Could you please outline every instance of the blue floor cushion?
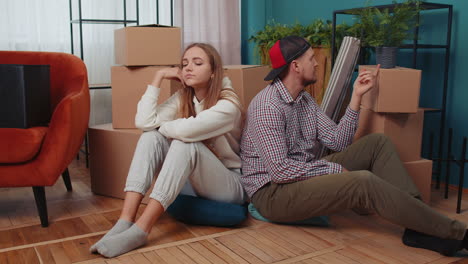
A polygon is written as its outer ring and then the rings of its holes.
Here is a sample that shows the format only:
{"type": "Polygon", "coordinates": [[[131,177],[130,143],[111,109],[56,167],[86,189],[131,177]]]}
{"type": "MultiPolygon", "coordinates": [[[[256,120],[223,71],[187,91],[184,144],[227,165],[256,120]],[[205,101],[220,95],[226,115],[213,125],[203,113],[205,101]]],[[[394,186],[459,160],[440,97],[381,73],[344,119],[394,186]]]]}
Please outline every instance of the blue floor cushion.
{"type": "Polygon", "coordinates": [[[172,204],[168,207],[167,212],[176,219],[184,223],[198,225],[204,225],[224,227],[228,227],[237,225],[241,223],[246,219],[248,214],[247,210],[247,206],[243,205],[214,201],[203,198],[180,194],[172,204]]]}
{"type": "Polygon", "coordinates": [[[265,218],[260,214],[252,203],[250,203],[248,207],[248,210],[252,217],[258,220],[274,223],[292,225],[311,225],[327,227],[329,226],[329,220],[328,216],[319,216],[299,221],[293,222],[280,222],[282,223],[272,221],[265,218]]]}

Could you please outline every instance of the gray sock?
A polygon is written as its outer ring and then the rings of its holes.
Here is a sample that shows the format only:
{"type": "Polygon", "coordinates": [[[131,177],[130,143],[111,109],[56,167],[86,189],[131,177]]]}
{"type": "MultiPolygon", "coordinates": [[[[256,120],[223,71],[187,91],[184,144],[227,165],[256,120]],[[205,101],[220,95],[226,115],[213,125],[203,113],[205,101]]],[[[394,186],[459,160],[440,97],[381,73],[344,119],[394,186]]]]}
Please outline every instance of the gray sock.
{"type": "Polygon", "coordinates": [[[114,235],[121,233],[130,228],[133,224],[134,223],[123,219],[119,219],[116,223],[100,240],[90,247],[90,252],[92,253],[97,252],[97,248],[96,250],[98,243],[99,243],[105,240],[114,235]]]}
{"type": "Polygon", "coordinates": [[[97,252],[102,255],[109,258],[117,256],[123,254],[139,247],[147,243],[147,239],[148,233],[144,232],[141,228],[136,225],[134,225],[122,233],[113,236],[97,244],[97,252]]]}

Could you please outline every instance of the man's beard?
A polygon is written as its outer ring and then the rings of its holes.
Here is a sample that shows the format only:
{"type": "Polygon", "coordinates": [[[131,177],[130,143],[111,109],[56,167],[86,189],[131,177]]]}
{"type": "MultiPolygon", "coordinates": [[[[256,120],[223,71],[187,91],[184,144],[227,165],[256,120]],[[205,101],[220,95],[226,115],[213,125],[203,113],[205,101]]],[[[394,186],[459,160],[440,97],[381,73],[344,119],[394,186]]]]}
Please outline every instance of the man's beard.
{"type": "Polygon", "coordinates": [[[315,84],[317,81],[317,79],[315,78],[311,80],[304,80],[304,84],[303,82],[304,87],[309,86],[307,85],[315,84]]]}

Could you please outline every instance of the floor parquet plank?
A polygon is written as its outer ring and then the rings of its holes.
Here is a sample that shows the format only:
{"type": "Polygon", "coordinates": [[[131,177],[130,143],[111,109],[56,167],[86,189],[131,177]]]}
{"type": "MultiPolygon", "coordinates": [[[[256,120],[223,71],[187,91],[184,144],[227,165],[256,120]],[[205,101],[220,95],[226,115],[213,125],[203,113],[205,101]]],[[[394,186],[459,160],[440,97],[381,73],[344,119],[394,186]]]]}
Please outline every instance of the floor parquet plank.
{"type": "Polygon", "coordinates": [[[468,262],[468,260],[466,259],[462,259],[454,260],[454,258],[443,258],[431,263],[432,264],[446,264],[450,263],[457,264],[467,264],[468,262]]]}
{"type": "Polygon", "coordinates": [[[113,227],[114,223],[110,221],[105,217],[101,214],[89,214],[91,215],[80,216],[81,220],[85,223],[86,227],[91,231],[89,232],[98,232],[102,231],[109,230],[113,227]]]}
{"type": "Polygon", "coordinates": [[[94,240],[90,240],[89,238],[81,238],[73,240],[69,240],[62,242],[48,244],[36,247],[40,255],[41,259],[56,259],[58,255],[61,260],[54,263],[61,263],[61,261],[68,260],[69,263],[81,262],[98,258],[101,258],[101,256],[89,253],[89,248],[94,240]]]}
{"type": "MultiPolygon", "coordinates": [[[[211,238],[206,240],[208,242],[219,250],[224,254],[226,255],[222,255],[228,257],[233,260],[232,263],[246,264],[248,263],[245,259],[240,256],[236,254],[231,250],[221,243],[215,239],[213,238],[211,238]]],[[[229,263],[231,263],[227,258],[223,257],[223,259],[229,263]]],[[[221,256],[219,254],[212,250],[214,252],[219,256],[221,256]]]]}
{"type": "Polygon", "coordinates": [[[156,224],[156,225],[151,232],[148,237],[148,244],[144,247],[150,247],[155,245],[159,245],[182,240],[188,239],[194,237],[194,235],[180,223],[173,222],[173,223],[160,224],[156,224]]]}
{"type": "Polygon", "coordinates": [[[278,232],[275,232],[274,228],[266,228],[262,229],[259,229],[258,232],[281,247],[290,252],[295,256],[305,254],[310,252],[310,250],[306,250],[301,248],[301,247],[296,246],[300,243],[296,243],[296,241],[282,237],[278,232]]]}
{"type": "Polygon", "coordinates": [[[168,264],[162,258],[153,251],[150,251],[142,253],[145,258],[153,264],[168,264]]]}
{"type": "Polygon", "coordinates": [[[191,256],[182,251],[176,246],[172,246],[174,247],[168,247],[167,249],[169,253],[170,253],[180,261],[183,263],[196,263],[191,257],[191,256]]]}
{"type": "Polygon", "coordinates": [[[403,262],[406,261],[413,264],[418,264],[427,263],[439,259],[441,255],[435,252],[428,252],[427,250],[414,248],[406,246],[402,243],[400,236],[395,237],[389,235],[379,234],[369,238],[369,242],[373,244],[374,246],[384,250],[396,258],[403,262]]]}
{"type": "Polygon", "coordinates": [[[209,250],[209,248],[204,245],[200,240],[200,242],[190,243],[189,246],[209,261],[211,262],[209,263],[227,263],[226,261],[217,255],[213,252],[209,250]]]}
{"type": "Polygon", "coordinates": [[[0,253],[0,263],[10,264],[37,264],[41,263],[34,249],[32,248],[28,248],[26,249],[14,250],[0,253]]]}
{"type": "Polygon", "coordinates": [[[138,254],[133,254],[129,256],[136,262],[134,263],[141,264],[151,264],[151,260],[150,262],[142,253],[136,253],[138,254]]]}
{"type": "Polygon", "coordinates": [[[116,258],[112,259],[106,260],[106,263],[109,264],[126,264],[125,262],[121,262],[118,258],[116,258]]]}
{"type": "Polygon", "coordinates": [[[312,258],[311,259],[307,259],[300,262],[297,263],[306,264],[322,264],[321,262],[317,261],[312,258]]]}
{"type": "Polygon", "coordinates": [[[305,245],[307,245],[314,250],[321,250],[331,246],[335,246],[334,244],[325,240],[320,237],[313,234],[309,232],[305,232],[299,227],[282,225],[278,225],[274,230],[289,239],[293,239],[295,242],[300,242],[305,245]]]}
{"type": "MultiPolygon", "coordinates": [[[[0,213],[0,228],[7,228],[12,226],[13,225],[10,219],[10,218],[6,212],[5,210],[3,213],[0,213]]],[[[0,208],[0,211],[2,211],[4,210],[0,208]]]]}
{"type": "Polygon", "coordinates": [[[279,254],[281,254],[284,258],[288,258],[293,257],[298,255],[288,249],[288,247],[284,247],[280,245],[282,244],[277,242],[279,241],[276,241],[265,236],[264,229],[258,229],[260,230],[255,230],[255,232],[251,232],[250,236],[251,235],[261,243],[267,245],[273,250],[279,254]]]}
{"type": "Polygon", "coordinates": [[[58,244],[53,244],[45,246],[42,246],[36,247],[39,256],[43,263],[49,263],[53,264],[57,263],[72,263],[69,257],[68,257],[62,244],[56,243],[58,244]]]}
{"type": "Polygon", "coordinates": [[[195,263],[200,264],[211,264],[211,262],[204,256],[199,252],[194,249],[194,248],[189,245],[191,244],[186,244],[178,246],[178,248],[192,259],[195,263]]]}
{"type": "MultiPolygon", "coordinates": [[[[117,257],[116,259],[122,263],[129,264],[139,264],[138,261],[137,263],[133,257],[135,255],[139,255],[138,253],[136,254],[126,255],[117,257]]],[[[147,261],[146,258],[145,260],[147,261]]]]}
{"type": "Polygon", "coordinates": [[[193,234],[198,237],[199,236],[203,236],[218,233],[228,231],[233,229],[234,228],[207,226],[200,226],[184,224],[187,229],[193,234]]]}
{"type": "Polygon", "coordinates": [[[242,232],[238,233],[238,237],[242,240],[256,246],[260,250],[271,257],[272,258],[274,263],[275,262],[280,261],[285,259],[289,257],[288,256],[287,254],[282,254],[282,251],[278,250],[278,246],[277,248],[274,243],[270,243],[270,241],[262,241],[258,239],[257,240],[258,235],[257,232],[253,231],[248,231],[250,232],[242,232]]]}
{"type": "Polygon", "coordinates": [[[26,240],[22,232],[18,232],[18,231],[14,229],[9,229],[11,230],[6,230],[0,231],[0,249],[2,249],[12,247],[19,245],[22,245],[26,243],[26,240]]]}
{"type": "Polygon", "coordinates": [[[380,264],[385,263],[376,258],[374,258],[366,254],[351,248],[347,247],[348,248],[341,249],[336,251],[336,253],[357,261],[362,264],[380,264]]]}
{"type": "Polygon", "coordinates": [[[361,263],[345,256],[333,252],[325,254],[312,258],[313,260],[323,264],[359,264],[361,263]]]}
{"type": "Polygon", "coordinates": [[[182,262],[170,253],[166,248],[162,248],[154,251],[160,257],[168,264],[185,264],[182,262]]]}
{"type": "Polygon", "coordinates": [[[257,257],[248,250],[246,249],[242,246],[235,242],[234,238],[233,240],[234,235],[225,235],[227,236],[216,237],[218,238],[214,239],[218,241],[226,247],[249,263],[262,263],[262,260],[257,257]]]}
{"type": "MultiPolygon", "coordinates": [[[[212,242],[216,240],[201,240],[199,243],[203,245],[206,248],[213,253],[218,257],[222,259],[225,263],[234,263],[232,264],[240,263],[236,259],[232,257],[232,255],[225,252],[220,249],[215,245],[212,242]]],[[[218,242],[215,243],[219,244],[218,242]]]]}
{"type": "Polygon", "coordinates": [[[365,243],[362,243],[350,245],[350,247],[366,255],[373,257],[382,261],[385,263],[394,264],[399,263],[403,263],[396,259],[388,253],[376,247],[375,247],[367,242],[363,242],[365,243]]]}
{"type": "Polygon", "coordinates": [[[305,234],[292,233],[288,233],[281,229],[283,227],[279,225],[272,228],[270,228],[264,229],[268,232],[286,241],[291,244],[292,244],[301,251],[300,255],[316,251],[315,247],[314,247],[306,242],[303,242],[301,237],[305,234]]]}

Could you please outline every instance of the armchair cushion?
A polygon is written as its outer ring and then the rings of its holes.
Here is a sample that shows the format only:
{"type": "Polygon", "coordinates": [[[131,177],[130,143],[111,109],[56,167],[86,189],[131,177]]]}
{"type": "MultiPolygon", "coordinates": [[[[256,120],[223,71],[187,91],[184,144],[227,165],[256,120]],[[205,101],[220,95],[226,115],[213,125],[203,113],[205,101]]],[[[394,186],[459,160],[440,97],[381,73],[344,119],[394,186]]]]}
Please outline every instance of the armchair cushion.
{"type": "Polygon", "coordinates": [[[6,128],[0,128],[0,149],[3,151],[0,151],[0,162],[1,164],[5,163],[9,164],[22,163],[26,162],[32,159],[36,156],[40,149],[44,138],[48,130],[48,127],[33,127],[28,129],[6,128]]]}

